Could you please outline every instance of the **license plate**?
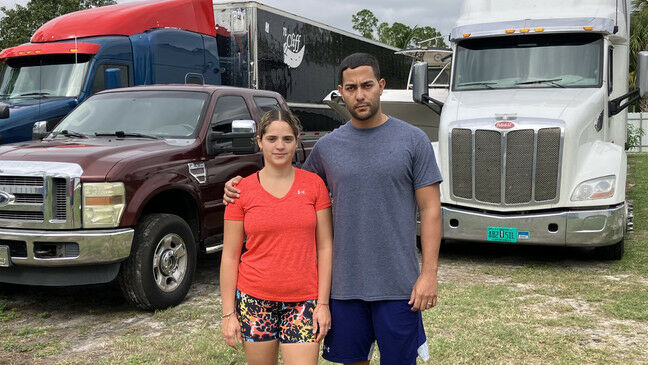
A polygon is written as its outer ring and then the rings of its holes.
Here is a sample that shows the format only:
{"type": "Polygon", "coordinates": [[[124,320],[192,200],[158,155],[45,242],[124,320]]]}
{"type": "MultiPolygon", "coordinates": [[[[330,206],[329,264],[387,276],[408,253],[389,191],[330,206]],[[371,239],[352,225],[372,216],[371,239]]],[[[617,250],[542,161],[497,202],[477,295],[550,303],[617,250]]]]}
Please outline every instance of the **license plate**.
{"type": "Polygon", "coordinates": [[[487,227],[487,241],[508,242],[513,243],[517,242],[518,237],[518,233],[517,228],[503,227],[487,227]]]}
{"type": "Polygon", "coordinates": [[[7,246],[0,246],[0,267],[8,267],[10,266],[9,247],[7,246]]]}

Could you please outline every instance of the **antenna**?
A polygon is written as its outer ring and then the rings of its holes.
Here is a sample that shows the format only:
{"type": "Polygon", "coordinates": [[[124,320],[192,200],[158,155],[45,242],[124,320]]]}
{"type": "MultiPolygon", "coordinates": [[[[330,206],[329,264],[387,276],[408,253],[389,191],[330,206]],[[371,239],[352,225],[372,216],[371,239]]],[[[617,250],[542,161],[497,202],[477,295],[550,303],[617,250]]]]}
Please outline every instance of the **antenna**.
{"type": "Polygon", "coordinates": [[[78,62],[78,50],[77,37],[76,32],[74,37],[75,45],[75,50],[74,55],[75,53],[75,64],[79,63],[78,62]]]}

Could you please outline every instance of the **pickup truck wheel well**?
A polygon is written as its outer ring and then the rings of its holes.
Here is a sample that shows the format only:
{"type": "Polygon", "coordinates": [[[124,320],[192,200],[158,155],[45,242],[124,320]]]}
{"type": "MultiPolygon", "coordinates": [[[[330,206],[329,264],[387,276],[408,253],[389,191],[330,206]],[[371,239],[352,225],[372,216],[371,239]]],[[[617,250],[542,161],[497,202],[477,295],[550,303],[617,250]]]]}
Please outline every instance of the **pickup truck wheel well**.
{"type": "Polygon", "coordinates": [[[162,213],[173,214],[178,216],[185,220],[191,229],[196,243],[200,242],[200,225],[198,217],[198,208],[196,202],[190,194],[181,190],[167,190],[156,195],[146,204],[140,216],[143,217],[155,213],[162,213]]]}

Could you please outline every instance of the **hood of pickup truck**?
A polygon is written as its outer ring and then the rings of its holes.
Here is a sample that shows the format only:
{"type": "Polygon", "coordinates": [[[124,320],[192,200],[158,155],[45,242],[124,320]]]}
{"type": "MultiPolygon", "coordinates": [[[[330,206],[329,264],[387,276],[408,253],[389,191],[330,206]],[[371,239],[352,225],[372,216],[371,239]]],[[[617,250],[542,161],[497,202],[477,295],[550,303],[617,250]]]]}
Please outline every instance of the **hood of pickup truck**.
{"type": "Polygon", "coordinates": [[[87,139],[60,139],[12,144],[0,146],[0,167],[3,161],[25,161],[26,166],[32,161],[59,162],[77,163],[83,170],[83,177],[89,180],[103,180],[114,166],[121,161],[128,160],[141,160],[144,165],[153,155],[158,159],[167,156],[170,161],[172,156],[188,149],[187,143],[170,143],[164,140],[152,140],[137,138],[122,139],[118,138],[91,138],[87,139]]]}
{"type": "Polygon", "coordinates": [[[565,114],[575,108],[582,108],[585,101],[594,98],[600,93],[599,89],[574,88],[566,89],[555,88],[547,89],[529,88],[531,89],[489,90],[453,92],[446,102],[457,113],[453,120],[464,120],[489,117],[493,117],[497,114],[515,114],[519,117],[558,119],[564,119],[565,114]]]}

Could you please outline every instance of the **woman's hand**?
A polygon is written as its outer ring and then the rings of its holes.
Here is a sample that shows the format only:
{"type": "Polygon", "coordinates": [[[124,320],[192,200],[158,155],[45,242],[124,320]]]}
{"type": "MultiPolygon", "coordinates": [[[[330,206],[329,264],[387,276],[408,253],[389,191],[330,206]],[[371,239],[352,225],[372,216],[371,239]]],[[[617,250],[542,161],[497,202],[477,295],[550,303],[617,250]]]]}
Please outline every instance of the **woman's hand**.
{"type": "Polygon", "coordinates": [[[331,316],[329,308],[327,304],[318,304],[314,310],[313,317],[313,333],[317,335],[316,341],[321,342],[329,331],[331,327],[331,316]]]}
{"type": "Polygon", "coordinates": [[[223,337],[228,346],[232,347],[237,350],[238,350],[236,343],[243,343],[243,337],[241,331],[240,325],[235,314],[222,318],[222,323],[221,327],[222,329],[223,337]]]}

